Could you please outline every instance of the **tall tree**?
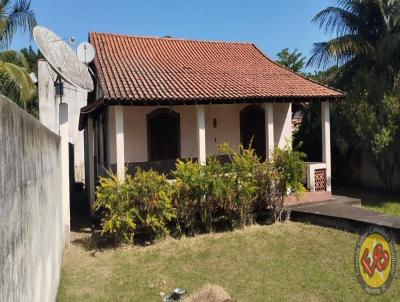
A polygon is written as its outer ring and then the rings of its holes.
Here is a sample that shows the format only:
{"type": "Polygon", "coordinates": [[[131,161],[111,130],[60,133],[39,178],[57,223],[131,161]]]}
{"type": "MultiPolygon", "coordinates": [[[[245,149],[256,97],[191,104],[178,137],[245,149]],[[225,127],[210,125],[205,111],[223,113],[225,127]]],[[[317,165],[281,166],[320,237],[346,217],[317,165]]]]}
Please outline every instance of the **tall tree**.
{"type": "Polygon", "coordinates": [[[288,48],[286,48],[282,50],[277,54],[278,59],[277,62],[278,63],[290,69],[295,72],[299,72],[304,68],[305,64],[306,57],[305,57],[296,49],[290,53],[288,48]]]}
{"type": "Polygon", "coordinates": [[[376,73],[380,73],[390,80],[392,85],[400,67],[400,58],[398,54],[400,51],[400,1],[396,0],[337,0],[337,6],[324,9],[315,16],[313,20],[320,28],[324,29],[326,33],[337,36],[328,41],[314,44],[313,54],[307,64],[325,68],[336,64],[343,67],[343,77],[345,81],[351,78],[357,70],[364,68],[372,70],[376,73]]]}
{"type": "MultiPolygon", "coordinates": [[[[338,176],[344,180],[349,174],[348,165],[359,161],[361,154],[367,155],[377,170],[384,186],[388,189],[394,189],[393,182],[395,171],[400,168],[400,94],[400,83],[399,79],[400,63],[400,0],[337,0],[337,6],[327,8],[318,13],[313,20],[317,24],[327,32],[335,37],[329,41],[315,44],[313,54],[308,63],[320,67],[331,67],[325,72],[316,74],[315,78],[335,87],[343,89],[349,94],[345,102],[333,102],[331,106],[332,140],[333,155],[338,160],[334,160],[333,177],[338,176]]],[[[303,149],[312,148],[314,140],[319,138],[318,125],[314,124],[310,126],[303,123],[297,135],[297,142],[303,149]]],[[[318,110],[312,110],[312,105],[306,115],[313,117],[309,120],[317,120],[319,116],[318,110]]]]}

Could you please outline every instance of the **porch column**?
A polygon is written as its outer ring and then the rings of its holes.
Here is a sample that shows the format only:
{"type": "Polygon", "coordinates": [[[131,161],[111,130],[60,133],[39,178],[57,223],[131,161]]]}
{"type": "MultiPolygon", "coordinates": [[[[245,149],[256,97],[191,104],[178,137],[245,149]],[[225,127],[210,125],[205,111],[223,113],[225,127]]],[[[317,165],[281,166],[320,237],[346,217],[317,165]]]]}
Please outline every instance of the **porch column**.
{"type": "Polygon", "coordinates": [[[264,103],[265,118],[266,128],[266,159],[270,159],[272,157],[272,153],[274,148],[274,126],[273,119],[274,121],[273,110],[273,103],[264,103]]]}
{"type": "Polygon", "coordinates": [[[292,148],[292,103],[274,103],[274,137],[275,145],[282,149],[286,147],[292,148]]]}
{"type": "Polygon", "coordinates": [[[115,109],[115,120],[116,150],[117,172],[118,177],[122,182],[125,178],[125,174],[124,143],[124,124],[123,107],[121,106],[116,106],[115,109]]]}
{"type": "Polygon", "coordinates": [[[205,124],[205,107],[202,105],[198,105],[200,106],[196,106],[197,118],[197,136],[198,156],[198,161],[201,165],[205,165],[206,163],[206,145],[205,124]]]}
{"type": "MultiPolygon", "coordinates": [[[[89,116],[88,121],[87,128],[88,156],[88,167],[89,173],[88,171],[89,178],[87,181],[89,189],[89,198],[90,206],[95,200],[95,185],[94,164],[94,139],[93,122],[93,118],[89,116]]],[[[92,213],[92,209],[91,207],[91,212],[94,216],[94,213],[92,213]]]]}
{"type": "Polygon", "coordinates": [[[68,247],[70,240],[70,192],[69,169],[69,136],[68,113],[68,104],[62,102],[59,106],[59,132],[61,139],[61,143],[60,147],[61,151],[61,165],[62,187],[63,220],[64,228],[65,242],[65,246],[68,247]]]}
{"type": "Polygon", "coordinates": [[[330,121],[329,106],[329,102],[327,101],[325,102],[321,102],[321,117],[322,139],[322,159],[326,166],[326,190],[331,193],[331,155],[330,132],[330,121]]]}

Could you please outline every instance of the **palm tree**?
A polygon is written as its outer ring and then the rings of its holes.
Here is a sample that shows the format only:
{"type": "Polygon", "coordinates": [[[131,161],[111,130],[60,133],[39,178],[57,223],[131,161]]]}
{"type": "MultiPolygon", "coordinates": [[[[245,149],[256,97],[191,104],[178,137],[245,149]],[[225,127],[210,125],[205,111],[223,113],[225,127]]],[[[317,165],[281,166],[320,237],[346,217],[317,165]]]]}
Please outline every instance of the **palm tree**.
{"type": "Polygon", "coordinates": [[[29,32],[31,35],[33,27],[36,25],[36,20],[34,12],[30,8],[31,4],[31,0],[19,0],[15,1],[5,0],[0,0],[0,44],[4,50],[4,48],[8,48],[15,34],[18,30],[22,30],[24,32],[29,32]]]}
{"type": "Polygon", "coordinates": [[[8,97],[26,110],[29,103],[34,100],[36,93],[36,87],[32,81],[29,74],[29,64],[26,58],[22,53],[11,50],[0,52],[0,92],[8,97]]]}
{"type": "Polygon", "coordinates": [[[355,71],[361,68],[373,68],[376,73],[382,73],[389,74],[393,78],[399,70],[400,66],[400,58],[398,54],[400,53],[400,1],[396,0],[337,0],[337,7],[329,7],[321,11],[314,17],[313,22],[317,23],[326,33],[335,35],[336,37],[328,41],[314,44],[313,54],[307,64],[325,68],[335,65],[342,66],[345,73],[354,75],[355,71]]]}
{"type": "MultiPolygon", "coordinates": [[[[4,51],[0,53],[0,93],[8,97],[26,109],[27,103],[32,100],[36,92],[36,88],[30,78],[28,71],[28,63],[25,57],[20,53],[13,51],[4,51]]],[[[23,0],[12,1],[8,0],[0,0],[0,49],[7,49],[10,45],[15,34],[19,29],[32,35],[32,29],[36,24],[35,13],[30,9],[31,1],[23,0]]]]}

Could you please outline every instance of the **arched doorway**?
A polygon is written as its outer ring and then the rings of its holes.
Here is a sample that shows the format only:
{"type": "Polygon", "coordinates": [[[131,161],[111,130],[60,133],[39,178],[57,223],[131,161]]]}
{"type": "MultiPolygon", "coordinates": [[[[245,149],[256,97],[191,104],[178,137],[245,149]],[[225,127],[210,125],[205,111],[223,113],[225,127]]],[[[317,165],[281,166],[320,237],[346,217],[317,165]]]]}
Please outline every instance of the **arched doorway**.
{"type": "Polygon", "coordinates": [[[266,145],[265,114],[263,109],[257,106],[253,105],[249,105],[240,112],[240,123],[241,139],[241,143],[245,148],[249,148],[250,144],[255,151],[258,156],[264,161],[266,157],[266,145]]]}
{"type": "Polygon", "coordinates": [[[174,160],[180,157],[180,117],[178,113],[166,108],[162,108],[152,111],[147,117],[148,141],[148,157],[150,161],[170,160],[174,160]]]}

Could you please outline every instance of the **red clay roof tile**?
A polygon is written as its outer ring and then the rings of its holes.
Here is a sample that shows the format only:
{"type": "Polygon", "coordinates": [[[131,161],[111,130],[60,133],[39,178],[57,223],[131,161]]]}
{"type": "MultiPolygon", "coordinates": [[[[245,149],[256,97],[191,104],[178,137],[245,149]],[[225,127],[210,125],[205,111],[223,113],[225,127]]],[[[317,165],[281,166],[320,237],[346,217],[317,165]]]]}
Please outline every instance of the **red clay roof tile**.
{"type": "Polygon", "coordinates": [[[345,95],[339,91],[319,84],[286,69],[277,64],[265,56],[254,44],[204,41],[183,40],[167,38],[140,37],[100,33],[89,33],[89,41],[94,45],[97,54],[94,63],[104,101],[130,101],[128,103],[154,101],[172,101],[179,102],[222,99],[274,99],[341,98],[345,95]]]}

